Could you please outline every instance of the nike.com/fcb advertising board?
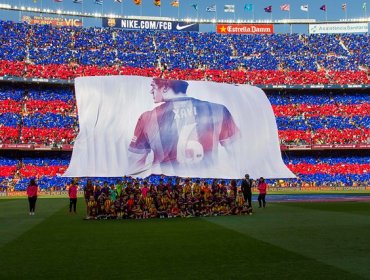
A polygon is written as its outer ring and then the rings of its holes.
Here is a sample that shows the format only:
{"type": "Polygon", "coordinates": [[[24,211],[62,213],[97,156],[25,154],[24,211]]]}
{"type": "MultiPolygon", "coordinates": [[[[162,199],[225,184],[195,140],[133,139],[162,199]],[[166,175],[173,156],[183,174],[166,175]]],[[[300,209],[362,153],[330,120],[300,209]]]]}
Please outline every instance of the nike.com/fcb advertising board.
{"type": "Polygon", "coordinates": [[[136,30],[140,29],[143,30],[155,30],[176,31],[199,31],[199,23],[192,23],[181,21],[169,21],[147,20],[123,19],[102,18],[102,26],[105,27],[119,28],[136,30]]]}

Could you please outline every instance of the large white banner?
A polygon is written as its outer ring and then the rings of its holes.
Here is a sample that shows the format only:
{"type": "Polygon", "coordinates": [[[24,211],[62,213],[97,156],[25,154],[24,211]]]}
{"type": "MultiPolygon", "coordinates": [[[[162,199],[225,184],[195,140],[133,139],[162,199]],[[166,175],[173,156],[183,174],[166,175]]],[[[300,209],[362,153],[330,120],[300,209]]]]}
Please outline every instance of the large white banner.
{"type": "Polygon", "coordinates": [[[256,87],[245,85],[233,85],[199,81],[174,81],[132,76],[111,76],[109,77],[84,77],[75,79],[75,85],[80,131],[75,143],[70,164],[64,176],[84,177],[88,176],[111,177],[129,175],[136,177],[145,177],[151,174],[163,174],[173,176],[211,178],[242,178],[246,172],[253,178],[263,177],[268,178],[289,178],[295,176],[282,162],[275,119],[270,103],[262,90],[256,87]]]}
{"type": "Polygon", "coordinates": [[[337,23],[333,24],[309,24],[309,34],[324,34],[343,33],[364,33],[368,32],[368,23],[337,23]]]}

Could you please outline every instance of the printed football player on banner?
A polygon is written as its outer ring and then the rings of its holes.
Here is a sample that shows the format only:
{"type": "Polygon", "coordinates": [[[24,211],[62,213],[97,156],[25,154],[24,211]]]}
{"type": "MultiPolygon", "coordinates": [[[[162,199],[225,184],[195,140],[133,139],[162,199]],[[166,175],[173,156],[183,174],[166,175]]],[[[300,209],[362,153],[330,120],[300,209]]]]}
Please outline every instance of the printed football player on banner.
{"type": "Polygon", "coordinates": [[[247,173],[253,178],[290,178],[295,176],[284,164],[281,155],[276,123],[271,104],[262,90],[254,86],[225,84],[205,81],[186,81],[134,76],[96,76],[75,78],[76,103],[78,108],[79,133],[75,141],[70,164],[64,176],[77,177],[119,177],[127,175],[143,178],[152,174],[162,174],[170,176],[212,178],[240,178],[247,173]]]}
{"type": "Polygon", "coordinates": [[[129,147],[130,175],[141,173],[153,165],[160,164],[161,170],[165,172],[169,169],[174,172],[185,169],[202,168],[211,168],[218,160],[218,143],[231,152],[233,143],[239,138],[240,133],[228,109],[223,105],[196,99],[185,95],[189,84],[185,81],[160,79],[156,78],[152,80],[150,92],[153,96],[154,103],[163,103],[152,110],[144,113],[140,116],[135,129],[134,135],[129,147]],[[153,161],[146,164],[146,160],[150,152],[153,152],[153,161]]]}

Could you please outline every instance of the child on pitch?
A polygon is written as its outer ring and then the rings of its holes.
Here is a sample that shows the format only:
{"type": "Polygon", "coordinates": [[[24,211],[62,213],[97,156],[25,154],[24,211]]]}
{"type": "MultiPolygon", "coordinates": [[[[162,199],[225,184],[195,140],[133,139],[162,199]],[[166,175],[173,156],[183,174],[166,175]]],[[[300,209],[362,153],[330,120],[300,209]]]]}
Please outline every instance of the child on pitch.
{"type": "Polygon", "coordinates": [[[228,206],[227,203],[223,202],[225,203],[222,203],[219,207],[219,213],[221,216],[230,215],[230,211],[228,206]]]}
{"type": "Polygon", "coordinates": [[[148,205],[144,202],[141,207],[142,207],[143,212],[142,217],[143,215],[143,219],[145,219],[149,218],[149,209],[148,205]]]}
{"type": "Polygon", "coordinates": [[[201,212],[200,203],[193,203],[193,207],[194,215],[195,217],[199,217],[201,214],[201,212]]]}
{"type": "Polygon", "coordinates": [[[161,198],[161,204],[163,204],[164,208],[167,209],[170,207],[170,199],[168,195],[164,194],[161,198]]]}
{"type": "Polygon", "coordinates": [[[104,215],[106,215],[106,216],[110,215],[110,211],[112,204],[113,204],[111,199],[109,198],[111,197],[106,197],[104,203],[104,215]]]}
{"type": "Polygon", "coordinates": [[[115,208],[114,203],[112,203],[109,210],[107,217],[107,219],[117,219],[117,214],[115,208]]]}
{"type": "Polygon", "coordinates": [[[192,195],[194,195],[200,193],[201,189],[201,184],[199,179],[198,179],[194,182],[196,183],[193,183],[191,187],[191,191],[192,195]]]}
{"type": "Polygon", "coordinates": [[[228,203],[228,204],[230,211],[230,215],[236,215],[236,213],[237,209],[235,200],[233,200],[228,203]]]}
{"type": "Polygon", "coordinates": [[[148,208],[146,209],[150,209],[151,206],[154,202],[153,195],[152,197],[152,193],[150,190],[147,194],[147,195],[144,200],[145,206],[148,208]]]}
{"type": "Polygon", "coordinates": [[[141,189],[141,193],[143,198],[145,199],[147,197],[148,193],[150,190],[148,186],[148,185],[147,181],[144,181],[141,189]]]}
{"type": "Polygon", "coordinates": [[[99,196],[98,195],[97,204],[97,218],[103,218],[100,216],[103,216],[105,212],[105,209],[104,205],[106,198],[106,196],[104,192],[101,192],[99,196]]]}
{"type": "Polygon", "coordinates": [[[134,194],[136,195],[141,194],[141,189],[140,184],[137,180],[134,184],[134,187],[133,191],[134,189],[134,194]]]}
{"type": "Polygon", "coordinates": [[[107,196],[109,196],[110,189],[108,185],[108,182],[106,181],[104,181],[103,185],[103,189],[102,187],[101,192],[102,192],[107,196]]]}
{"type": "Polygon", "coordinates": [[[189,179],[185,179],[185,182],[182,188],[182,195],[185,196],[191,193],[191,184],[189,179]]]}
{"type": "Polygon", "coordinates": [[[215,202],[212,204],[211,213],[213,216],[218,216],[219,214],[219,208],[217,203],[215,202]]]}
{"type": "Polygon", "coordinates": [[[167,204],[163,204],[165,205],[166,213],[166,217],[168,218],[172,218],[172,205],[168,200],[168,203],[167,204]]]}
{"type": "Polygon", "coordinates": [[[90,196],[89,200],[87,204],[88,210],[88,217],[85,219],[95,219],[97,214],[97,203],[94,198],[94,196],[90,196]]]}
{"type": "Polygon", "coordinates": [[[204,216],[209,216],[211,215],[211,211],[212,207],[211,202],[208,200],[206,200],[203,205],[204,207],[204,216]]]}
{"type": "Polygon", "coordinates": [[[89,217],[89,213],[88,202],[90,201],[90,197],[93,196],[94,196],[94,187],[91,179],[88,179],[86,185],[84,189],[84,195],[86,207],[86,218],[89,217]]]}
{"type": "Polygon", "coordinates": [[[209,187],[208,183],[205,181],[203,184],[202,188],[204,200],[206,201],[210,199],[211,195],[212,195],[211,190],[209,187]]]}
{"type": "Polygon", "coordinates": [[[142,210],[144,209],[145,201],[145,200],[141,192],[139,193],[141,194],[136,194],[135,197],[136,198],[135,201],[136,204],[139,205],[142,210]]]}
{"type": "Polygon", "coordinates": [[[207,210],[205,204],[205,202],[201,202],[199,206],[199,215],[203,217],[207,216],[207,210]]]}
{"type": "Polygon", "coordinates": [[[156,208],[154,203],[152,203],[149,208],[149,217],[152,218],[157,218],[158,216],[157,208],[156,208]]]}
{"type": "Polygon", "coordinates": [[[177,203],[178,199],[176,192],[172,192],[169,198],[169,201],[171,205],[175,203],[177,203]]]}
{"type": "Polygon", "coordinates": [[[121,199],[120,197],[115,200],[117,201],[114,201],[113,205],[114,207],[117,219],[121,219],[122,218],[121,207],[121,199]]]}
{"type": "Polygon", "coordinates": [[[241,213],[241,214],[246,215],[252,215],[253,213],[253,208],[251,207],[246,203],[245,202],[242,208],[241,213]]]}
{"type": "Polygon", "coordinates": [[[180,215],[180,210],[177,204],[178,203],[173,203],[171,209],[171,216],[174,217],[179,217],[180,215]]]}
{"type": "Polygon", "coordinates": [[[195,212],[193,204],[187,204],[186,210],[187,214],[187,216],[188,218],[193,217],[195,217],[195,212]]]}
{"type": "Polygon", "coordinates": [[[115,187],[117,194],[118,198],[120,196],[123,188],[123,184],[122,180],[117,180],[116,183],[115,187]]]}
{"type": "Polygon", "coordinates": [[[115,202],[118,196],[118,193],[116,189],[114,184],[112,184],[114,183],[110,184],[109,196],[111,201],[114,202],[115,202]]]}
{"type": "Polygon", "coordinates": [[[142,219],[143,217],[143,211],[140,206],[139,204],[134,204],[134,206],[132,210],[135,219],[142,219]]]}
{"type": "Polygon", "coordinates": [[[236,201],[236,206],[238,207],[243,206],[245,202],[243,194],[240,190],[237,192],[236,201]]]}
{"type": "Polygon", "coordinates": [[[127,201],[126,205],[127,209],[127,217],[130,218],[134,218],[134,215],[133,210],[135,202],[134,200],[134,196],[132,193],[127,201]]]}
{"type": "Polygon", "coordinates": [[[241,191],[238,191],[235,203],[235,215],[241,215],[242,213],[243,206],[245,202],[244,199],[243,195],[241,191]]]}
{"type": "Polygon", "coordinates": [[[98,201],[98,199],[101,193],[102,193],[101,191],[101,187],[98,185],[96,185],[94,189],[94,197],[95,201],[98,201]]]}
{"type": "Polygon", "coordinates": [[[186,212],[186,208],[184,204],[180,205],[180,217],[185,218],[187,213],[186,212]]]}
{"type": "Polygon", "coordinates": [[[128,218],[127,201],[124,197],[121,197],[120,200],[120,215],[121,219],[126,219],[128,218]]]}
{"type": "Polygon", "coordinates": [[[157,211],[160,218],[166,218],[167,216],[167,210],[164,206],[163,204],[160,204],[157,211]]]}

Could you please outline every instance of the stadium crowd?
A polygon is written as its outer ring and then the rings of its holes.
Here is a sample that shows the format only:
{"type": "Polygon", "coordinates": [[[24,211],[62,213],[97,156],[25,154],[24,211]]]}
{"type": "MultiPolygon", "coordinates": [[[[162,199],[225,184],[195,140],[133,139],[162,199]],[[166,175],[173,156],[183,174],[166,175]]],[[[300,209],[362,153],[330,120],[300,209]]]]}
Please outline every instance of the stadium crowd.
{"type": "Polygon", "coordinates": [[[78,132],[78,125],[75,101],[73,93],[70,89],[58,88],[32,87],[0,86],[0,143],[9,144],[42,144],[48,146],[52,146],[66,144],[72,144],[78,132]]]}
{"type": "Polygon", "coordinates": [[[370,99],[368,95],[359,93],[347,92],[327,93],[302,93],[298,94],[290,92],[276,92],[267,95],[273,107],[276,118],[279,131],[279,137],[282,144],[293,145],[347,144],[370,143],[370,99]]]}
{"type": "MultiPolygon", "coordinates": [[[[226,36],[214,33],[137,31],[129,31],[106,28],[85,28],[57,27],[0,21],[0,76],[13,76],[29,78],[53,78],[70,80],[82,76],[107,75],[135,75],[190,80],[208,80],[217,82],[261,85],[350,84],[369,84],[368,66],[370,62],[369,34],[312,35],[284,34],[243,36],[235,35],[226,36]]],[[[282,145],[333,144],[370,144],[370,100],[368,95],[361,92],[343,91],[294,92],[275,91],[266,93],[275,112],[282,145]]],[[[70,87],[22,85],[0,85],[0,144],[40,144],[48,146],[57,146],[73,143],[78,131],[78,123],[74,95],[70,87]]],[[[331,186],[346,185],[352,186],[369,183],[369,158],[356,156],[344,158],[335,155],[326,159],[297,157],[285,158],[286,165],[298,175],[298,179],[281,182],[277,180],[269,182],[271,186],[327,185],[331,186]]],[[[0,158],[0,176],[2,189],[13,190],[24,190],[30,177],[36,177],[42,189],[64,189],[68,183],[65,178],[57,176],[63,173],[69,162],[69,156],[50,158],[40,157],[29,158],[0,158]]],[[[159,176],[154,176],[147,182],[156,185],[159,176]]],[[[96,178],[96,184],[103,184],[103,179],[96,178]]],[[[115,179],[110,178],[107,183],[115,185],[115,179]]]]}
{"type": "Polygon", "coordinates": [[[142,31],[130,31],[107,28],[89,28],[57,27],[0,21],[1,39],[3,43],[0,47],[0,75],[39,78],[73,79],[80,76],[117,75],[162,76],[166,78],[173,78],[191,80],[209,80],[218,82],[260,84],[370,84],[367,68],[370,62],[369,52],[368,35],[340,34],[342,35],[322,34],[309,35],[299,34],[247,35],[223,35],[215,33],[142,31]]]}

